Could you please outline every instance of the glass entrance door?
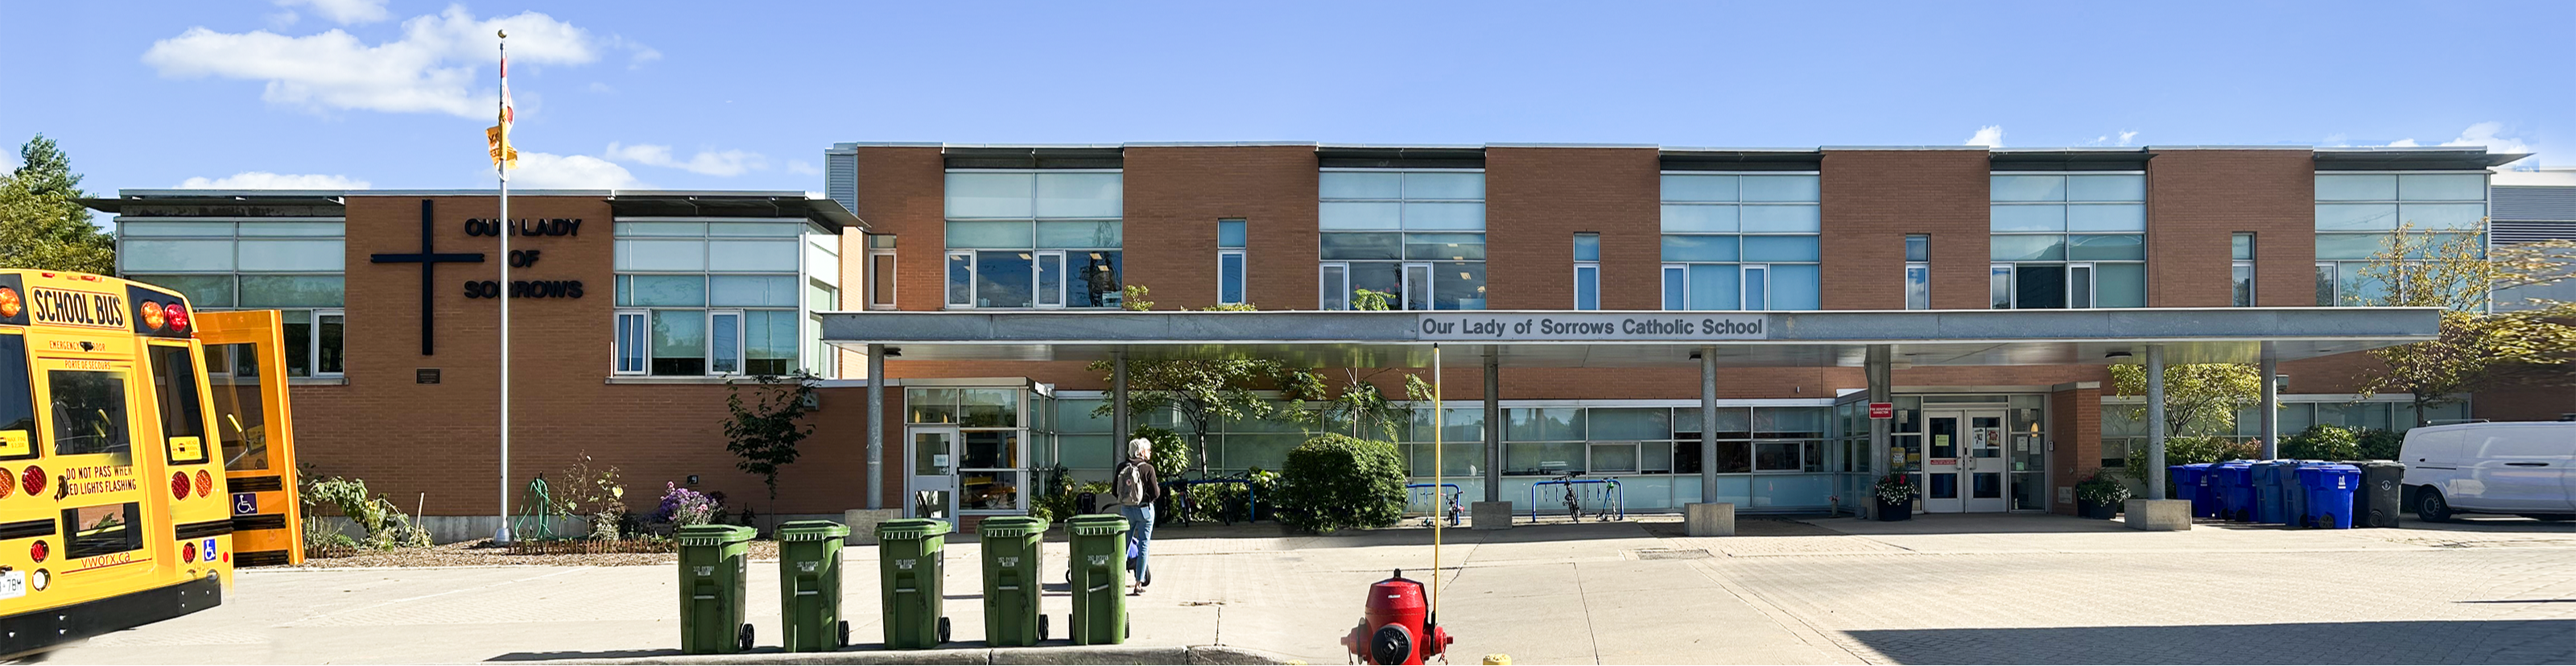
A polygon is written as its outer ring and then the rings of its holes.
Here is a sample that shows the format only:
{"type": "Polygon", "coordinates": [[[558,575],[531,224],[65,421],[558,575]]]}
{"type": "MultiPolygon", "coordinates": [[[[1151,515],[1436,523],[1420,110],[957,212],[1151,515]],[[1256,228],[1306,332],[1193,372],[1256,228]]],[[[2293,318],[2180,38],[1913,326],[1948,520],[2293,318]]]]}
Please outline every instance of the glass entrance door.
{"type": "Polygon", "coordinates": [[[1965,512],[2000,512],[2008,510],[2005,487],[2008,463],[2003,453],[2005,443],[2004,412],[1996,410],[1965,412],[1967,429],[1961,463],[1966,489],[1965,512]]]}
{"type": "Polygon", "coordinates": [[[959,430],[953,427],[915,427],[910,429],[910,448],[906,508],[908,517],[954,520],[956,515],[957,475],[957,449],[959,430]]]}
{"type": "Polygon", "coordinates": [[[1962,496],[1962,421],[1965,417],[1960,411],[1926,412],[1926,441],[1924,445],[1922,482],[1919,486],[1924,513],[1957,513],[1966,509],[1962,496]]]}

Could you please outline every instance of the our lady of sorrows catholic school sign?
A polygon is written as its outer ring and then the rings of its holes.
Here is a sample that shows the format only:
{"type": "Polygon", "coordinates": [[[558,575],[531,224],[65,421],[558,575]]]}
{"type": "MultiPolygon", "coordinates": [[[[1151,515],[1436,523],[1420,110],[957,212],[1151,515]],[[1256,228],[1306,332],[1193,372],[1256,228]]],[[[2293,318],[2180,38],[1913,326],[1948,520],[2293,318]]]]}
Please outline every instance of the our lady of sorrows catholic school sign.
{"type": "Polygon", "coordinates": [[[1592,341],[1617,342],[1662,341],[1767,340],[1768,320],[1764,315],[1672,313],[1547,313],[1461,313],[1425,315],[1417,323],[1417,339],[1428,341],[1592,341]]]}

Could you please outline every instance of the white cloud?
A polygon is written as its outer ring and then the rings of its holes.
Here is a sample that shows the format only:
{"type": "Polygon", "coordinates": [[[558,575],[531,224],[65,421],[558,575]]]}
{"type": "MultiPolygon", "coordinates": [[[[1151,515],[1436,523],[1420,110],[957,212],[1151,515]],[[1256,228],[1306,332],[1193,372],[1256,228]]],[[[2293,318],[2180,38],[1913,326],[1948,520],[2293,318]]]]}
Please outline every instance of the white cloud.
{"type": "Polygon", "coordinates": [[[719,176],[734,176],[756,169],[765,169],[767,165],[764,156],[740,150],[729,150],[720,152],[700,151],[686,161],[676,160],[669,146],[645,144],[627,145],[612,142],[603,153],[607,159],[670,168],[676,168],[700,174],[719,176]]]}
{"type": "Polygon", "coordinates": [[[477,118],[491,115],[497,91],[476,83],[476,70],[497,60],[495,30],[511,32],[512,57],[525,64],[582,64],[597,61],[603,43],[585,30],[536,12],[479,20],[461,6],[451,6],[439,15],[414,17],[403,22],[401,39],[370,45],[339,29],[298,38],[265,31],[221,34],[200,26],[154,44],[141,58],[166,78],[215,77],[265,81],[263,101],[318,110],[337,109],[450,114],[477,118]]]}
{"type": "Polygon", "coordinates": [[[588,85],[588,90],[599,93],[614,93],[615,89],[602,82],[594,82],[588,85]]]}
{"type": "Polygon", "coordinates": [[[799,160],[792,160],[787,163],[785,170],[787,173],[799,175],[819,175],[823,172],[811,164],[807,162],[799,160]]]}
{"type": "Polygon", "coordinates": [[[2386,144],[2387,147],[2418,147],[2421,145],[2413,139],[2403,139],[2386,144]]]}
{"type": "Polygon", "coordinates": [[[367,181],[336,174],[280,174],[261,171],[248,171],[220,178],[190,177],[177,187],[184,189],[215,189],[238,190],[275,189],[282,190],[332,190],[369,189],[372,185],[367,181]]]}
{"type": "Polygon", "coordinates": [[[2140,132],[2134,131],[2122,131],[2118,133],[2118,140],[2116,145],[2121,146],[2128,146],[2132,145],[2135,138],[2140,132]]]}
{"type": "Polygon", "coordinates": [[[1999,126],[1982,126],[1963,145],[1982,146],[1989,148],[1997,148],[2002,147],[2003,129],[1999,126]]]}
{"type": "Polygon", "coordinates": [[[2502,123],[2490,121],[2473,124],[2464,130],[2459,138],[2440,144],[2444,146],[2483,146],[2493,153],[2533,153],[2537,150],[2530,144],[2520,139],[2506,138],[2498,135],[2505,129],[2502,123]]]}
{"type": "Polygon", "coordinates": [[[275,5],[283,7],[303,6],[337,23],[344,24],[362,24],[386,20],[391,16],[385,6],[387,0],[272,0],[275,5]]]}
{"type": "Polygon", "coordinates": [[[514,187],[537,189],[637,189],[647,187],[623,167],[603,159],[584,155],[559,156],[554,154],[521,151],[520,168],[512,170],[511,183],[514,187]]]}

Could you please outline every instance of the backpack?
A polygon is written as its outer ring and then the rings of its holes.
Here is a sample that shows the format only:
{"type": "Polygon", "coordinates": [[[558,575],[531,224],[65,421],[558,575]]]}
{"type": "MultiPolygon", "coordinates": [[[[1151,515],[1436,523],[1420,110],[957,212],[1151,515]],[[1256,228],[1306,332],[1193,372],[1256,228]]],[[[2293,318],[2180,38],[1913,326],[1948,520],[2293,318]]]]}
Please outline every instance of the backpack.
{"type": "Polygon", "coordinates": [[[1131,506],[1142,506],[1148,503],[1147,463],[1131,461],[1121,465],[1116,471],[1113,483],[1113,496],[1120,504],[1131,506]]]}

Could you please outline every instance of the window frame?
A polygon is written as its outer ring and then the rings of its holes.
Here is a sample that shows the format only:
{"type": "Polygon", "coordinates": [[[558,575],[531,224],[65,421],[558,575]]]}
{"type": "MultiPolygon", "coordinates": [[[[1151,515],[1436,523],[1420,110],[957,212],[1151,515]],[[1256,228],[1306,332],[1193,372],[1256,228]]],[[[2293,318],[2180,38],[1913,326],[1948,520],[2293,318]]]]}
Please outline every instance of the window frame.
{"type": "Polygon", "coordinates": [[[899,308],[898,294],[900,272],[898,255],[894,249],[869,249],[866,254],[869,272],[866,277],[870,290],[865,308],[871,310],[894,310],[899,308]],[[885,280],[879,280],[879,262],[883,262],[885,280]]]}
{"type": "Polygon", "coordinates": [[[2247,249],[2244,257],[2232,257],[2230,282],[2231,302],[2235,307],[2256,307],[2259,303],[2259,278],[2255,269],[2259,248],[2257,234],[2248,232],[2238,232],[2231,235],[2231,247],[2235,238],[2244,238],[2247,249]]]}
{"type": "Polygon", "coordinates": [[[1599,290],[1600,261],[1578,261],[1573,264],[1573,301],[1570,307],[1576,311],[1597,311],[1601,309],[1599,290]],[[1591,275],[1591,283],[1587,286],[1583,278],[1588,271],[1591,275]],[[1592,302],[1590,308],[1584,305],[1587,298],[1592,302]]]}
{"type": "MultiPolygon", "coordinates": [[[[2137,265],[2144,271],[2151,258],[2144,253],[2152,244],[2152,213],[2144,193],[2136,201],[2079,201],[2074,199],[2071,181],[2064,186],[2065,197],[2052,201],[1996,200],[1989,196],[1989,309],[2025,309],[2018,301],[2018,267],[2023,264],[2058,267],[2063,272],[2061,286],[2066,299],[2062,307],[2029,309],[2101,309],[2098,290],[2100,264],[2137,265]],[[2060,206],[2066,211],[2065,219],[2072,220],[2074,209],[2084,206],[2116,206],[2136,205],[2144,221],[2138,231],[2075,230],[2069,221],[2056,231],[1994,231],[1992,211],[1999,206],[2060,206]],[[2079,236],[2136,236],[2140,243],[2141,259],[2073,259],[2074,239],[2079,236]],[[2059,239],[2059,255],[2057,259],[2019,260],[1992,259],[1992,240],[1997,237],[2054,237],[2059,239]],[[2076,277],[2080,269],[2085,279],[2081,296],[2083,305],[2077,306],[2076,277]]],[[[2077,176],[2146,176],[2144,170],[2092,171],[1992,170],[1988,177],[2035,176],[2066,178],[2077,176]]],[[[2148,286],[2142,283],[2139,295],[2143,306],[2147,296],[2148,286]]],[[[1926,270],[1928,275],[1928,239],[1926,270]]]]}
{"type": "MultiPolygon", "coordinates": [[[[1354,307],[1348,280],[1352,264],[1394,264],[1398,269],[1398,291],[1389,302],[1390,310],[1437,312],[1440,302],[1437,280],[1432,275],[1437,263],[1458,263],[1489,264],[1489,258],[1432,260],[1406,258],[1405,248],[1416,234],[1471,234],[1479,237],[1479,244],[1488,246],[1491,238],[1489,205],[1490,191],[1486,190],[1488,170],[1484,168],[1346,167],[1318,167],[1317,174],[1348,173],[1397,174],[1398,184],[1393,197],[1327,197],[1319,189],[1316,199],[1319,205],[1338,203],[1394,204],[1397,210],[1394,226],[1386,228],[1358,229],[1322,229],[1317,238],[1319,277],[1334,264],[1342,265],[1343,289],[1339,298],[1319,298],[1318,308],[1322,310],[1348,310],[1354,307]],[[1378,234],[1396,234],[1399,239],[1397,259],[1321,260],[1324,239],[1338,234],[1378,234]],[[1406,220],[1406,208],[1413,203],[1450,204],[1476,204],[1481,210],[1474,229],[1448,229],[1411,226],[1406,220]],[[1472,198],[1445,198],[1407,195],[1403,181],[1408,174],[1472,174],[1478,177],[1478,194],[1472,198]],[[1425,267],[1422,308],[1413,307],[1413,275],[1417,266],[1425,267]]],[[[1475,300],[1490,302],[1488,295],[1475,300]]],[[[1491,282],[1484,282],[1479,287],[1489,287],[1491,282]]]]}
{"type": "Polygon", "coordinates": [[[652,357],[649,308],[625,308],[621,307],[612,311],[612,331],[611,376],[644,376],[649,374],[652,357]],[[630,316],[634,322],[632,332],[641,338],[629,341],[615,327],[623,324],[630,316]],[[625,353],[631,344],[637,352],[635,358],[637,365],[632,371],[624,368],[625,353]]]}
{"type": "Polygon", "coordinates": [[[1249,301],[1248,286],[1248,258],[1244,248],[1221,248],[1217,254],[1216,275],[1217,279],[1216,292],[1216,302],[1221,305],[1240,305],[1249,301]],[[1229,258],[1233,259],[1238,267],[1232,278],[1234,284],[1229,285],[1226,269],[1226,263],[1229,258]],[[1234,291],[1234,297],[1230,300],[1226,294],[1230,285],[1234,291]]]}
{"type": "Polygon", "coordinates": [[[705,376],[732,377],[745,375],[746,351],[745,322],[747,318],[742,308],[704,308],[703,312],[707,334],[702,356],[706,361],[705,376]],[[729,357],[724,358],[732,363],[732,371],[719,371],[717,348],[720,339],[718,335],[718,320],[722,317],[732,317],[732,351],[729,357]]]}
{"type": "Polygon", "coordinates": [[[1349,261],[1328,261],[1319,263],[1319,297],[1318,310],[1353,310],[1352,295],[1349,279],[1349,261]],[[1337,283],[1339,288],[1336,292],[1333,288],[1337,283]],[[1337,302],[1341,307],[1334,307],[1337,302]]]}

